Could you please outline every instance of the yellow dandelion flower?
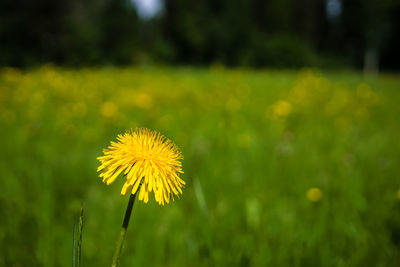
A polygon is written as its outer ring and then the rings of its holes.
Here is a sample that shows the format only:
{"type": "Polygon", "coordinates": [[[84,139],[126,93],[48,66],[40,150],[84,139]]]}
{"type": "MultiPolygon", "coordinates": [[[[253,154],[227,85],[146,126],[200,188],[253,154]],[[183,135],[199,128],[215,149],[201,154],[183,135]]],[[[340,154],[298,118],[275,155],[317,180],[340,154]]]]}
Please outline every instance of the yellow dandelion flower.
{"type": "Polygon", "coordinates": [[[318,188],[311,188],[307,191],[307,195],[306,193],[308,199],[313,202],[318,202],[322,199],[323,195],[323,192],[318,188]]]}
{"type": "Polygon", "coordinates": [[[284,117],[289,115],[291,111],[292,107],[291,103],[287,101],[283,100],[277,101],[274,107],[274,112],[276,116],[280,117],[284,117]]]}
{"type": "Polygon", "coordinates": [[[287,116],[291,113],[292,108],[292,104],[290,102],[283,100],[279,100],[271,106],[269,106],[266,110],[266,116],[270,118],[275,119],[283,118],[287,116]]]}
{"type": "Polygon", "coordinates": [[[153,190],[155,199],[161,206],[169,202],[171,197],[177,196],[182,193],[182,188],[185,183],[179,176],[179,173],[183,173],[180,160],[183,158],[176,145],[171,141],[155,131],[151,131],[148,129],[136,128],[135,131],[131,131],[117,137],[118,142],[112,142],[108,148],[103,150],[104,156],[98,157],[101,164],[96,171],[101,171],[99,176],[103,178],[103,182],[110,186],[121,173],[125,174],[126,180],[121,191],[122,196],[130,191],[133,195],[139,190],[139,199],[147,203],[149,199],[149,195],[153,190]]]}

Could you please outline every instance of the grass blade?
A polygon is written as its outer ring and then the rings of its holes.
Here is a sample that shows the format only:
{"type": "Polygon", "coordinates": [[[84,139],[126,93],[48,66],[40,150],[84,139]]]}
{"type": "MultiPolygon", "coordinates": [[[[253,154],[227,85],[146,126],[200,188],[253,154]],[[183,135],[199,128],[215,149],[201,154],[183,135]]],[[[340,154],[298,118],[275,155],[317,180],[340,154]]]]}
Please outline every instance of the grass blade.
{"type": "Polygon", "coordinates": [[[82,243],[83,223],[83,207],[81,207],[78,223],[76,221],[74,225],[73,236],[73,249],[72,266],[75,267],[80,267],[81,251],[82,243]]]}

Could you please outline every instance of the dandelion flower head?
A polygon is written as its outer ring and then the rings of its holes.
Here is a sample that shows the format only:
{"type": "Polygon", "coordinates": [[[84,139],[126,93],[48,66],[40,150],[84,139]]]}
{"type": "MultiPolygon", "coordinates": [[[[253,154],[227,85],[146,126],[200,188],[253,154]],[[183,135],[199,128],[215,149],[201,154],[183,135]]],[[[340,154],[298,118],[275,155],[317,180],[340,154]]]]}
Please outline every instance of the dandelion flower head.
{"type": "Polygon", "coordinates": [[[134,195],[139,190],[139,199],[147,203],[149,199],[149,195],[153,190],[155,199],[161,206],[168,202],[176,196],[182,193],[182,188],[185,183],[178,175],[183,172],[181,162],[182,156],[177,147],[173,142],[157,132],[142,128],[136,128],[135,131],[130,131],[117,137],[118,142],[112,142],[108,148],[103,150],[104,155],[97,158],[101,163],[97,170],[102,178],[103,182],[110,186],[121,173],[125,174],[126,180],[121,191],[122,196],[130,192],[134,195]]]}
{"type": "Polygon", "coordinates": [[[322,199],[323,195],[323,192],[318,188],[311,188],[307,191],[307,195],[306,193],[308,199],[313,202],[318,202],[322,199]]]}

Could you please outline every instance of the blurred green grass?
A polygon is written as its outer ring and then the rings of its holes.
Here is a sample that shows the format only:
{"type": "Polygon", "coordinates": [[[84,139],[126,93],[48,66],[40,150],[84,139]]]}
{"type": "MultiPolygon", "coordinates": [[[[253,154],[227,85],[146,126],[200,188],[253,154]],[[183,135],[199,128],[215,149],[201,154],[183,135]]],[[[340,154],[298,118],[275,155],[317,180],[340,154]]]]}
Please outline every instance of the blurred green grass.
{"type": "Polygon", "coordinates": [[[141,202],[135,204],[120,266],[395,266],[400,264],[400,141],[400,90],[399,76],[389,74],[368,78],[357,73],[339,72],[322,73],[318,70],[284,71],[227,70],[220,67],[207,69],[163,68],[131,68],[67,69],[46,66],[29,71],[21,71],[7,68],[0,71],[0,136],[1,144],[0,165],[0,266],[70,266],[72,258],[72,230],[82,202],[85,212],[81,266],[109,266],[128,198],[120,197],[122,178],[107,188],[96,175],[97,157],[116,135],[134,127],[147,127],[159,131],[175,142],[183,152],[184,179],[187,183],[182,197],[166,206],[158,206],[152,198],[148,205],[141,202]],[[313,198],[306,194],[312,187],[322,191],[322,198],[313,198]]]}

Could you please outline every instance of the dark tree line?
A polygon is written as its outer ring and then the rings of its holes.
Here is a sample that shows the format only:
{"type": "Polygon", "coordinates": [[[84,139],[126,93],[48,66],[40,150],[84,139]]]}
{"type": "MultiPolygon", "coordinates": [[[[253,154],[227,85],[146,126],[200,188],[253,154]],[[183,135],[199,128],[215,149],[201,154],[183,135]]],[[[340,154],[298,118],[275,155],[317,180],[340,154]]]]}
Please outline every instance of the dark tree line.
{"type": "Polygon", "coordinates": [[[327,0],[204,0],[198,1],[176,0],[164,0],[164,11],[150,20],[143,21],[138,18],[135,7],[130,0],[1,0],[0,5],[0,65],[7,65],[23,67],[50,62],[63,65],[129,64],[150,61],[175,64],[209,65],[216,62],[230,66],[274,67],[300,67],[305,66],[338,67],[348,66],[360,68],[365,67],[389,69],[400,69],[400,1],[392,0],[341,0],[340,14],[335,17],[327,16],[327,0]]]}
{"type": "Polygon", "coordinates": [[[138,19],[135,8],[126,0],[39,0],[35,1],[27,0],[1,0],[0,5],[0,65],[25,66],[50,62],[61,64],[81,65],[86,64],[121,64],[130,62],[133,50],[137,49],[136,43],[138,26],[138,19]]]}

